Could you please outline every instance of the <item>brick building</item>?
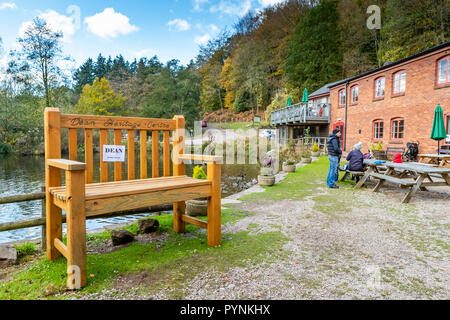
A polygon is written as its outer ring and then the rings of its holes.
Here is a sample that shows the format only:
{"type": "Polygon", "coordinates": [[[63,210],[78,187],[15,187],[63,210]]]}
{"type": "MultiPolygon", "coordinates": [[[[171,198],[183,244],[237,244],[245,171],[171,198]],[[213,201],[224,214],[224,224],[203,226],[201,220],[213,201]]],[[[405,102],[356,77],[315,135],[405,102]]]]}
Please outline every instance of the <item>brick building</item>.
{"type": "MultiPolygon", "coordinates": [[[[350,151],[353,145],[360,141],[364,142],[362,151],[366,152],[373,145],[381,141],[384,150],[388,147],[406,147],[406,142],[419,142],[419,153],[437,153],[437,142],[430,139],[435,107],[440,104],[444,112],[444,119],[448,134],[450,135],[450,42],[443,44],[420,53],[357,76],[330,85],[330,94],[331,110],[329,131],[339,126],[344,133],[342,141],[346,151],[350,151]]],[[[440,143],[450,149],[450,139],[440,143]]]]}

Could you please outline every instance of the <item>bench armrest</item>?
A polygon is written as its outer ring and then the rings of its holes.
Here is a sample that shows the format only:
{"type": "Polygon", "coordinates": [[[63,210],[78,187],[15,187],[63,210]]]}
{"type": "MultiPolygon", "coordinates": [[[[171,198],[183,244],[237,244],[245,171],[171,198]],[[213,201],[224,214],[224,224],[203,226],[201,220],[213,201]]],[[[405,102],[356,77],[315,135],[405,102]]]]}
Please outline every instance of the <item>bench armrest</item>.
{"type": "Polygon", "coordinates": [[[47,165],[53,167],[61,169],[68,171],[81,171],[86,169],[86,164],[84,163],[69,160],[63,159],[47,159],[47,165]]]}
{"type": "Polygon", "coordinates": [[[202,155],[190,154],[181,154],[177,157],[181,160],[194,160],[207,162],[212,163],[221,163],[223,159],[223,157],[219,156],[202,155]]]}

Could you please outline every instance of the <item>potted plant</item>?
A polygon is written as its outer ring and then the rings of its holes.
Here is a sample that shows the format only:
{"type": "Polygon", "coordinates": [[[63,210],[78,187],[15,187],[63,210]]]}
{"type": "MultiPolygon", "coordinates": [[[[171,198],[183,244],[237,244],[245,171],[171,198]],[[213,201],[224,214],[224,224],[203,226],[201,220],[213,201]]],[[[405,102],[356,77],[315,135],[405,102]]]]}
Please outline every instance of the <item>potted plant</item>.
{"type": "Polygon", "coordinates": [[[314,141],[314,144],[312,148],[312,156],[314,157],[318,157],[320,156],[320,152],[319,148],[316,141],[315,143],[314,141]]]}
{"type": "MultiPolygon", "coordinates": [[[[207,216],[207,198],[201,198],[193,200],[188,200],[184,203],[186,203],[186,214],[190,215],[191,216],[207,216]]],[[[193,170],[193,178],[206,180],[207,176],[202,167],[203,166],[196,166],[193,170]]]]}
{"type": "Polygon", "coordinates": [[[283,163],[282,168],[283,171],[286,172],[295,172],[296,170],[295,160],[289,159],[287,161],[283,163]]]}
{"type": "Polygon", "coordinates": [[[302,151],[301,155],[302,163],[311,163],[312,161],[311,155],[311,151],[307,149],[306,149],[302,151]]]}
{"type": "Polygon", "coordinates": [[[386,160],[386,153],[383,149],[381,141],[379,141],[376,148],[372,143],[372,152],[375,159],[382,160],[386,160]]]}
{"type": "Polygon", "coordinates": [[[261,168],[260,175],[258,175],[258,182],[260,186],[273,186],[275,182],[275,177],[273,173],[273,169],[272,168],[268,166],[265,166],[261,168]]]}

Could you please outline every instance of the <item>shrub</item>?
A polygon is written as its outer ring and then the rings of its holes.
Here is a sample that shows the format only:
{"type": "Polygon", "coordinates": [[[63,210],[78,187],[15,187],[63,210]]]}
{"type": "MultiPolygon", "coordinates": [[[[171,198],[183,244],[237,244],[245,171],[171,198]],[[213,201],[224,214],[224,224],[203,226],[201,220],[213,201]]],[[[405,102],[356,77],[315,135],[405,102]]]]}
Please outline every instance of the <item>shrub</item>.
{"type": "Polygon", "coordinates": [[[314,142],[314,144],[312,148],[313,153],[314,152],[318,152],[319,151],[319,147],[317,146],[317,142],[314,142]]]}
{"type": "Polygon", "coordinates": [[[311,151],[307,149],[304,149],[301,154],[302,158],[310,158],[311,156],[311,151]]]}
{"type": "Polygon", "coordinates": [[[378,142],[377,149],[377,151],[381,151],[382,150],[382,146],[381,142],[382,141],[378,142]]]}
{"type": "Polygon", "coordinates": [[[18,258],[19,258],[37,253],[37,249],[36,249],[34,244],[29,242],[27,242],[19,246],[17,245],[15,245],[15,247],[17,251],[18,258]]]}
{"type": "Polygon", "coordinates": [[[193,170],[193,178],[198,179],[202,179],[206,180],[207,178],[207,177],[202,167],[203,166],[195,166],[193,170]]]}

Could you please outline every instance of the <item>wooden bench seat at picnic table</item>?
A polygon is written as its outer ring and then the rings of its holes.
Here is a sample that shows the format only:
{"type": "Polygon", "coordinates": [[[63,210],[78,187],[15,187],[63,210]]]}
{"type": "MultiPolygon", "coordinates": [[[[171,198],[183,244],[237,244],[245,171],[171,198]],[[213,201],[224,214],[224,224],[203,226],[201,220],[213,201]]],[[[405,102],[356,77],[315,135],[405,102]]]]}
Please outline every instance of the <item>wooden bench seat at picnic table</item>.
{"type": "Polygon", "coordinates": [[[427,191],[427,187],[450,187],[450,169],[437,167],[432,165],[428,165],[417,163],[399,163],[387,162],[383,164],[389,169],[384,173],[376,172],[376,168],[380,164],[373,160],[365,160],[364,162],[369,168],[362,179],[355,186],[356,189],[362,187],[369,177],[371,177],[379,180],[373,191],[378,192],[384,183],[387,181],[406,187],[411,188],[404,197],[401,203],[408,203],[412,197],[418,190],[427,191]],[[441,181],[434,181],[433,178],[439,178],[441,181]]]}
{"type": "Polygon", "coordinates": [[[406,180],[401,178],[397,178],[392,176],[388,176],[384,174],[376,173],[371,173],[371,177],[378,179],[382,179],[396,184],[408,186],[411,186],[415,184],[415,182],[410,180],[406,180]]]}
{"type": "Polygon", "coordinates": [[[173,227],[175,232],[185,232],[185,224],[189,223],[207,229],[207,244],[214,247],[221,244],[221,167],[222,157],[184,154],[185,145],[184,116],[176,116],[172,119],[155,119],[100,116],[70,115],[61,114],[57,108],[46,108],[45,113],[44,129],[45,135],[46,205],[47,258],[52,261],[57,259],[62,255],[67,259],[68,275],[67,284],[70,289],[79,289],[87,284],[86,245],[86,217],[101,215],[162,204],[173,203],[173,227]],[[114,131],[114,146],[122,146],[122,130],[128,130],[127,167],[128,180],[123,181],[122,162],[114,162],[114,181],[108,181],[108,163],[103,161],[103,146],[108,144],[108,130],[114,131]],[[199,198],[208,198],[207,222],[185,215],[185,201],[199,198]],[[201,180],[185,176],[185,160],[207,162],[207,180],[201,180]],[[93,130],[100,130],[100,183],[93,183],[93,130]],[[77,129],[84,131],[85,163],[77,161],[78,146],[77,129]],[[148,178],[147,159],[147,131],[151,131],[152,139],[152,178],[148,178]],[[139,130],[140,179],[135,178],[135,130],[139,130]],[[68,130],[69,159],[61,159],[61,130],[68,130]],[[159,143],[160,131],[163,137],[163,177],[159,177],[159,143]],[[67,235],[67,244],[62,243],[62,210],[66,211],[67,235]],[[172,131],[172,168],[173,176],[171,176],[171,161],[170,135],[172,131]],[[65,171],[65,186],[61,186],[61,170],[65,171]]]}

